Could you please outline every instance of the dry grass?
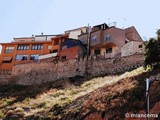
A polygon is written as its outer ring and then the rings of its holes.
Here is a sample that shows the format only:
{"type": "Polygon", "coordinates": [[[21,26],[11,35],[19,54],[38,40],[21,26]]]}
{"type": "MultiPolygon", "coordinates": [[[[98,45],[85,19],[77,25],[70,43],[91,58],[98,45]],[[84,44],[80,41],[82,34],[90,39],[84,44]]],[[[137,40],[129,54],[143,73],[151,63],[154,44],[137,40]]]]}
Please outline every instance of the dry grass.
{"type": "MultiPolygon", "coordinates": [[[[140,68],[139,68],[130,72],[127,72],[119,76],[109,76],[94,78],[90,80],[85,82],[78,86],[72,85],[70,85],[66,88],[62,89],[54,88],[54,87],[38,95],[34,98],[32,98],[28,97],[23,100],[19,102],[13,103],[15,104],[10,105],[11,102],[15,100],[15,98],[13,97],[0,98],[0,103],[4,103],[0,106],[7,106],[0,110],[0,118],[2,118],[4,117],[4,112],[7,108],[8,112],[8,113],[6,112],[5,114],[9,114],[9,109],[13,110],[12,111],[12,113],[16,113],[18,112],[23,113],[23,116],[29,116],[33,115],[37,113],[46,112],[53,108],[53,106],[57,105],[60,106],[65,106],[65,105],[70,103],[76,99],[89,93],[105,85],[111,85],[123,79],[128,77],[132,77],[142,73],[146,71],[142,67],[140,68]],[[23,109],[25,108],[29,108],[27,110],[23,109]],[[16,108],[14,109],[10,109],[12,108],[16,108]]],[[[70,83],[65,83],[68,84],[70,83]]]]}

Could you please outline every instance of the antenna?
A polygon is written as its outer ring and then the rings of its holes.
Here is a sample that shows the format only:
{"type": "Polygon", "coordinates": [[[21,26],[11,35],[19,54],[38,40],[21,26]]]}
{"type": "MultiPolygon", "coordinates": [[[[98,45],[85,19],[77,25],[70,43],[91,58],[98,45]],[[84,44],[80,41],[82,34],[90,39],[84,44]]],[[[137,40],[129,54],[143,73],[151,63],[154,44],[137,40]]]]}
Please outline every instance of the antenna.
{"type": "Polygon", "coordinates": [[[127,19],[125,18],[123,18],[123,29],[125,29],[125,23],[127,19]]]}
{"type": "Polygon", "coordinates": [[[147,41],[147,39],[144,35],[143,37],[144,41],[147,41]]]}
{"type": "Polygon", "coordinates": [[[108,22],[108,26],[110,27],[110,17],[107,18],[108,22]]]}

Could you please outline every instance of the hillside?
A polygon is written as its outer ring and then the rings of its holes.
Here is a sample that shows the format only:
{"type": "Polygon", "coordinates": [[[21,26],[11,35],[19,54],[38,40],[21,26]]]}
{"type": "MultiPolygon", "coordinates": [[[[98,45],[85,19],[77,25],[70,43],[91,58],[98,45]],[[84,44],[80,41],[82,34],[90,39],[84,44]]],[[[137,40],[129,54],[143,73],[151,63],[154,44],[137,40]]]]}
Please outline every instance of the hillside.
{"type": "MultiPolygon", "coordinates": [[[[12,119],[19,120],[17,119],[26,120],[37,120],[41,119],[48,120],[84,120],[102,120],[107,119],[112,120],[116,119],[118,120],[125,119],[125,113],[129,113],[136,112],[134,113],[144,112],[146,103],[145,100],[145,82],[144,80],[152,75],[157,75],[160,71],[150,72],[146,72],[142,67],[135,70],[119,75],[107,76],[92,78],[86,78],[78,76],[77,77],[65,79],[50,83],[42,84],[44,85],[26,86],[11,85],[5,86],[0,86],[0,118],[6,120],[12,119]]],[[[155,81],[151,87],[150,96],[151,103],[150,110],[160,101],[160,87],[158,86],[160,82],[155,81]]]]}

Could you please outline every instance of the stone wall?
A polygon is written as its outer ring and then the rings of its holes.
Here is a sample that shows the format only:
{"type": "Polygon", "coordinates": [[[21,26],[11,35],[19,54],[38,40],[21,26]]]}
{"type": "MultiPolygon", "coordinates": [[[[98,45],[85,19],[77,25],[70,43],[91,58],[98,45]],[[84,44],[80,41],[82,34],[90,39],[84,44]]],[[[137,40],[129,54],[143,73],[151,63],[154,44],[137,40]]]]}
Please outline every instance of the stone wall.
{"type": "Polygon", "coordinates": [[[127,56],[137,53],[144,53],[145,45],[144,46],[143,42],[136,41],[132,41],[127,43],[121,47],[121,52],[122,56],[127,56]],[[139,47],[140,46],[142,47],[139,47]]]}
{"type": "Polygon", "coordinates": [[[0,70],[0,84],[7,84],[9,80],[11,77],[11,72],[13,71],[8,71],[0,70]]]}
{"type": "Polygon", "coordinates": [[[119,59],[107,59],[93,58],[89,58],[88,62],[86,59],[78,61],[76,59],[72,59],[61,62],[63,61],[61,61],[56,64],[52,60],[35,62],[24,64],[17,65],[13,67],[12,76],[12,81],[15,81],[16,84],[28,85],[45,83],[45,82],[58,80],[59,79],[65,79],[70,77],[79,76],[89,76],[93,77],[101,75],[114,74],[125,72],[143,65],[144,57],[142,54],[136,54],[131,56],[125,57],[123,57],[119,59]]]}

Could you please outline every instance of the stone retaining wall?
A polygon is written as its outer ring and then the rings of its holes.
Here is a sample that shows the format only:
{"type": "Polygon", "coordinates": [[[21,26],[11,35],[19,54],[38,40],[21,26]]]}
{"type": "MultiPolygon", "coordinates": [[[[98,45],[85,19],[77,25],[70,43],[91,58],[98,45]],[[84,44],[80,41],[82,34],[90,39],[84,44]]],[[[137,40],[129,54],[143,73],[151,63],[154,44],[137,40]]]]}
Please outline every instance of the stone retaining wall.
{"type": "Polygon", "coordinates": [[[72,59],[65,61],[61,61],[56,64],[52,61],[54,60],[41,61],[24,64],[20,64],[13,67],[12,73],[12,77],[9,81],[9,82],[13,82],[17,84],[25,85],[40,84],[50,81],[54,81],[59,79],[63,79],[76,76],[91,76],[91,77],[109,74],[112,74],[123,73],[123,72],[131,70],[143,65],[144,59],[144,55],[140,54],[136,54],[130,56],[119,58],[121,59],[107,59],[93,58],[89,58],[89,60],[84,59],[84,60],[77,61],[76,59],[72,59]]]}

